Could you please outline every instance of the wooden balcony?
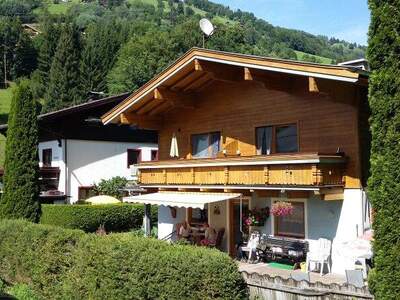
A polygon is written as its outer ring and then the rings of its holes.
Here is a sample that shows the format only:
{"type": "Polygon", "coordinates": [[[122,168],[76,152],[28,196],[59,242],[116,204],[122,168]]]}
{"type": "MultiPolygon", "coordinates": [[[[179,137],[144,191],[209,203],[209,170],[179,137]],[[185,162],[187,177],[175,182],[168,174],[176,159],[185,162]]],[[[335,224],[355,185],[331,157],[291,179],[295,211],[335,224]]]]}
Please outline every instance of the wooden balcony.
{"type": "Polygon", "coordinates": [[[337,155],[302,154],[294,155],[278,155],[205,159],[179,160],[173,160],[153,162],[145,162],[136,166],[139,171],[138,179],[141,185],[148,186],[169,186],[173,185],[180,186],[216,186],[273,187],[344,187],[344,169],[346,160],[343,156],[337,155]]]}

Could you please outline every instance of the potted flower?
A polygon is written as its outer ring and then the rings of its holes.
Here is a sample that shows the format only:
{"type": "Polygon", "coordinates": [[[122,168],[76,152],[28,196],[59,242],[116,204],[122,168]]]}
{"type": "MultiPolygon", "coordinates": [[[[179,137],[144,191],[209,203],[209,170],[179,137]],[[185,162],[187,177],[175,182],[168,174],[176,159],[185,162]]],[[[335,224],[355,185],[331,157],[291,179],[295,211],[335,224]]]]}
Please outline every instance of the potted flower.
{"type": "Polygon", "coordinates": [[[275,216],[285,216],[292,215],[293,211],[293,205],[289,202],[279,201],[272,204],[271,213],[275,216]]]}
{"type": "Polygon", "coordinates": [[[247,226],[263,226],[265,222],[265,221],[269,216],[270,212],[269,211],[269,207],[265,207],[267,208],[256,208],[249,211],[243,218],[244,224],[247,226]]]}

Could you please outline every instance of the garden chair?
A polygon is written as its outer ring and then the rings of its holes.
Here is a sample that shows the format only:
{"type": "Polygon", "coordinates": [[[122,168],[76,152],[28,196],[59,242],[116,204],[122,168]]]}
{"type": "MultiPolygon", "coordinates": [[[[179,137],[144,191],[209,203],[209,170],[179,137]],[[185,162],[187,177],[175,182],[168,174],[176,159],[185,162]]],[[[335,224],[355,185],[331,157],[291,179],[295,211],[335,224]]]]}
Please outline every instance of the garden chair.
{"type": "Polygon", "coordinates": [[[222,229],[218,230],[217,235],[215,242],[216,243],[212,243],[208,245],[211,247],[214,247],[218,249],[220,249],[222,244],[223,237],[225,232],[225,228],[220,228],[222,229]]]}
{"type": "Polygon", "coordinates": [[[316,265],[320,265],[320,274],[322,277],[325,263],[328,267],[328,270],[330,274],[331,272],[330,260],[331,254],[331,246],[332,244],[330,240],[322,238],[319,238],[315,247],[310,247],[310,251],[307,253],[306,264],[306,268],[308,272],[310,269],[310,265],[311,263],[315,263],[316,265]]]}
{"type": "Polygon", "coordinates": [[[243,252],[247,252],[248,254],[248,260],[246,260],[250,263],[254,253],[257,259],[257,257],[256,250],[259,244],[260,240],[260,234],[255,232],[253,232],[250,236],[250,237],[246,245],[247,246],[243,246],[239,247],[240,250],[243,254],[243,252]]]}
{"type": "Polygon", "coordinates": [[[362,288],[364,286],[363,271],[361,270],[346,270],[346,275],[347,283],[352,285],[358,288],[362,288]]]}

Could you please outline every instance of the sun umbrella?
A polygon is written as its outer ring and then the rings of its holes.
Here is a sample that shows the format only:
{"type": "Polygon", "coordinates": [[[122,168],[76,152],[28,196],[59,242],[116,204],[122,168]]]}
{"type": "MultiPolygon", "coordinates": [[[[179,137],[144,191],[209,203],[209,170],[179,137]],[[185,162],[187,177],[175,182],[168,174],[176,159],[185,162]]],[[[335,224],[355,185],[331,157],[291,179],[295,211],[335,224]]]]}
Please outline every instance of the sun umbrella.
{"type": "Polygon", "coordinates": [[[101,195],[97,196],[91,197],[84,201],[95,205],[110,204],[114,204],[121,203],[121,201],[111,196],[103,195],[101,195]]]}
{"type": "Polygon", "coordinates": [[[177,140],[175,133],[174,133],[172,137],[171,144],[170,153],[170,157],[175,158],[175,157],[179,157],[179,154],[177,140]]]}

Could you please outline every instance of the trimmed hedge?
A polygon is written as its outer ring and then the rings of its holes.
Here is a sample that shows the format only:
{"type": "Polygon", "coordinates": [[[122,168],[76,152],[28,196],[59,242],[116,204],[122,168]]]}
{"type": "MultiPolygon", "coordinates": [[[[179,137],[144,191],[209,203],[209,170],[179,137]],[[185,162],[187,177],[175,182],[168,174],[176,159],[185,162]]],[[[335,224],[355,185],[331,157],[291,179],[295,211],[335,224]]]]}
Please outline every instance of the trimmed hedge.
{"type": "Polygon", "coordinates": [[[153,239],[136,237],[129,233],[100,236],[93,234],[86,234],[82,231],[66,229],[47,225],[40,225],[20,220],[1,220],[0,225],[0,278],[10,285],[26,284],[43,299],[242,299],[247,297],[246,285],[238,270],[237,265],[225,253],[200,247],[176,245],[153,239]]]}
{"type": "Polygon", "coordinates": [[[370,124],[372,140],[371,147],[371,175],[368,182],[368,195],[371,201],[374,211],[373,227],[374,231],[374,241],[373,245],[375,270],[369,279],[369,283],[372,288],[375,299],[400,299],[400,228],[399,224],[400,214],[400,129],[400,41],[399,37],[400,19],[400,1],[368,0],[371,13],[371,20],[369,32],[368,58],[372,72],[369,81],[369,102],[371,110],[370,124]]]}
{"type": "MultiPolygon", "coordinates": [[[[80,229],[86,232],[94,232],[98,229],[100,225],[104,224],[106,231],[112,231],[116,232],[127,231],[131,229],[138,229],[142,227],[144,212],[144,206],[142,205],[123,204],[101,205],[50,205],[42,205],[42,213],[40,223],[44,224],[61,226],[61,227],[73,229],[80,229]]],[[[152,209],[152,220],[153,224],[157,224],[157,207],[153,206],[152,209]]]]}

